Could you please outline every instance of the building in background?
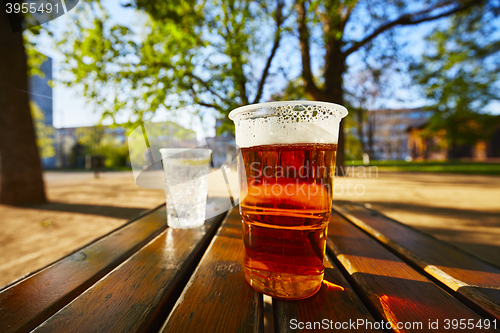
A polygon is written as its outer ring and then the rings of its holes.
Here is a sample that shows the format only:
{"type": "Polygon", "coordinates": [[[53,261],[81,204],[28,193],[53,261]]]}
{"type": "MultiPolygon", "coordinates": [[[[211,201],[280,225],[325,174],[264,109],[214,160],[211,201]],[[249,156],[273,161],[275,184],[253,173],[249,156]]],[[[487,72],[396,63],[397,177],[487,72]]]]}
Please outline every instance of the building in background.
{"type": "MultiPolygon", "coordinates": [[[[206,138],[208,148],[212,150],[212,157],[213,167],[219,168],[222,164],[229,163],[236,158],[236,151],[235,136],[231,133],[226,132],[222,134],[212,137],[206,138]]],[[[221,125],[223,121],[221,118],[216,120],[215,130],[216,134],[218,129],[221,125]]]]}
{"type": "Polygon", "coordinates": [[[366,117],[366,121],[364,125],[364,145],[368,150],[371,157],[376,160],[403,160],[411,158],[411,151],[408,146],[409,138],[408,128],[421,126],[427,122],[428,118],[432,115],[432,111],[423,110],[419,107],[414,109],[388,109],[384,110],[368,111],[366,117]]]}
{"type": "MultiPolygon", "coordinates": [[[[421,123],[423,124],[408,127],[408,131],[409,139],[408,144],[411,154],[412,160],[423,161],[436,161],[445,160],[451,158],[450,153],[451,147],[449,147],[446,141],[446,129],[442,129],[431,137],[425,137],[424,132],[428,122],[421,123]]],[[[498,161],[500,158],[500,115],[490,117],[487,121],[490,129],[484,133],[485,137],[469,144],[463,144],[455,146],[453,158],[458,159],[480,161],[498,161]]]]}
{"type": "MultiPolygon", "coordinates": [[[[125,128],[121,127],[99,126],[88,126],[84,127],[55,128],[55,149],[56,153],[55,160],[55,167],[59,169],[64,168],[78,168],[76,169],[90,168],[90,154],[88,152],[89,148],[79,142],[79,136],[86,136],[87,145],[100,145],[104,139],[108,141],[112,140],[118,146],[125,146],[127,138],[125,128]]],[[[99,150],[95,146],[93,150],[99,150]]]]}
{"type": "Polygon", "coordinates": [[[408,134],[408,147],[410,151],[410,156],[413,161],[443,161],[447,159],[447,146],[444,139],[445,131],[441,130],[431,137],[425,137],[421,134],[424,132],[428,122],[426,122],[409,126],[407,130],[408,134]]]}
{"type": "MultiPolygon", "coordinates": [[[[44,122],[46,126],[53,128],[53,90],[50,84],[53,77],[52,74],[52,58],[47,58],[40,67],[40,71],[43,73],[43,77],[38,75],[30,76],[28,82],[28,87],[30,94],[30,101],[36,103],[42,112],[44,117],[44,122]]],[[[44,169],[52,169],[56,167],[56,156],[51,156],[53,157],[42,158],[42,165],[44,169]]]]}

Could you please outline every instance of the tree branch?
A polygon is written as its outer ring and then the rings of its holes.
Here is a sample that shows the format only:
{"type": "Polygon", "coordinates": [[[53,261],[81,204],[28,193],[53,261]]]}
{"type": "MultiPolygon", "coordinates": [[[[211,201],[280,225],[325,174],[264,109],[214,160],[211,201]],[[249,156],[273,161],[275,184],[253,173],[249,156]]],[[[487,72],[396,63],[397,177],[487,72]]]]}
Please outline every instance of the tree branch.
{"type": "Polygon", "coordinates": [[[464,10],[479,4],[484,3],[484,0],[461,0],[457,1],[450,1],[446,3],[442,3],[421,11],[410,14],[406,14],[401,16],[397,19],[383,25],[378,28],[371,34],[366,37],[362,40],[354,43],[350,48],[343,52],[346,57],[353,53],[366,44],[382,33],[398,25],[415,25],[423,22],[430,21],[445,17],[464,10]],[[453,8],[440,14],[432,16],[424,16],[435,10],[454,3],[455,2],[459,3],[453,8]]]}
{"type": "Polygon", "coordinates": [[[331,97],[333,94],[337,96],[341,95],[342,79],[342,75],[345,71],[345,57],[341,50],[343,44],[342,39],[347,21],[349,16],[356,4],[355,2],[350,2],[339,5],[337,1],[325,1],[324,14],[319,14],[322,20],[324,35],[326,40],[325,47],[324,82],[323,91],[328,93],[331,97]],[[338,16],[327,14],[336,11],[338,16]]]}
{"type": "Polygon", "coordinates": [[[311,61],[309,39],[309,33],[307,25],[307,11],[305,3],[308,0],[297,0],[298,23],[298,27],[300,47],[302,58],[302,77],[304,80],[306,93],[313,95],[319,95],[322,94],[314,82],[311,67],[311,61]]]}
{"type": "Polygon", "coordinates": [[[214,104],[202,101],[200,99],[197,95],[197,93],[194,88],[195,87],[191,87],[190,89],[192,93],[192,97],[195,104],[197,104],[201,106],[213,108],[217,110],[222,113],[224,111],[222,107],[216,104],[214,104]]]}
{"type": "Polygon", "coordinates": [[[282,12],[284,5],[283,0],[277,0],[277,6],[275,19],[276,21],[276,29],[273,47],[272,48],[271,53],[268,58],[260,80],[257,93],[253,102],[253,104],[258,103],[262,95],[265,82],[269,73],[270,66],[279,46],[280,41],[281,37],[281,26],[283,22],[283,17],[282,12]]]}
{"type": "Polygon", "coordinates": [[[345,5],[339,6],[339,14],[341,21],[342,22],[343,22],[344,27],[352,11],[355,7],[356,3],[350,3],[349,5],[343,4],[345,5]]]}
{"type": "Polygon", "coordinates": [[[228,103],[228,101],[224,98],[220,96],[217,92],[213,90],[211,86],[205,81],[196,75],[188,72],[186,75],[194,79],[198,82],[204,86],[207,91],[219,98],[222,101],[228,103]]]}
{"type": "Polygon", "coordinates": [[[197,99],[195,99],[195,103],[201,106],[213,108],[221,112],[224,110],[218,106],[217,105],[204,102],[201,101],[197,99]]]}
{"type": "Polygon", "coordinates": [[[241,58],[241,54],[237,56],[231,57],[232,61],[232,66],[238,68],[240,72],[235,72],[235,78],[240,88],[240,92],[241,94],[240,96],[244,105],[249,104],[249,102],[246,89],[246,78],[243,70],[243,66],[241,58]]]}
{"type": "MultiPolygon", "coordinates": [[[[250,104],[247,96],[246,85],[247,81],[244,73],[243,66],[242,55],[241,50],[234,48],[234,39],[233,37],[238,35],[239,31],[238,25],[234,22],[230,22],[229,11],[230,11],[232,15],[235,11],[234,7],[230,2],[229,8],[224,5],[222,6],[224,14],[224,23],[226,32],[226,36],[224,36],[227,47],[226,54],[231,58],[232,71],[234,74],[235,83],[239,86],[240,97],[242,100],[242,104],[250,104]],[[232,23],[230,30],[229,24],[232,23]]],[[[234,14],[232,17],[234,18],[234,14]]]]}

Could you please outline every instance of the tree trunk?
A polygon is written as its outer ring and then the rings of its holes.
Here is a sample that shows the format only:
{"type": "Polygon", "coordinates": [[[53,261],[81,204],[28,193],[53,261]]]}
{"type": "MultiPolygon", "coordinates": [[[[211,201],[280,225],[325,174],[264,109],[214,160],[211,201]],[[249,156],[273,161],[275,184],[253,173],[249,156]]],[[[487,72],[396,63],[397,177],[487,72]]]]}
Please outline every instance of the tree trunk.
{"type": "Polygon", "coordinates": [[[337,152],[336,160],[337,174],[339,176],[345,176],[347,171],[346,169],[345,162],[345,155],[344,124],[342,121],[340,124],[338,141],[337,152]]]}
{"type": "Polygon", "coordinates": [[[34,127],[29,105],[27,69],[26,56],[21,32],[12,33],[6,13],[0,13],[0,64],[0,204],[20,205],[42,203],[46,201],[41,165],[34,127]]]}
{"type": "MultiPolygon", "coordinates": [[[[345,176],[347,171],[345,165],[345,144],[344,125],[344,121],[341,121],[340,123],[338,139],[337,150],[336,160],[337,174],[339,176],[345,176]]],[[[340,95],[333,99],[331,102],[339,104],[344,105],[343,97],[341,93],[340,95]]]]}
{"type": "MultiPolygon", "coordinates": [[[[344,121],[341,121],[340,124],[338,138],[336,160],[337,176],[345,176],[346,169],[345,166],[345,151],[344,128],[344,121]]],[[[343,106],[344,104],[343,97],[342,93],[338,94],[330,94],[329,95],[327,91],[324,95],[316,96],[318,95],[309,94],[309,98],[314,99],[312,100],[338,104],[343,106]]]]}
{"type": "MultiPolygon", "coordinates": [[[[345,164],[345,145],[344,124],[345,120],[342,120],[340,123],[338,139],[336,160],[337,174],[339,176],[345,176],[346,169],[345,164]]],[[[328,90],[324,92],[325,97],[324,101],[339,104],[344,106],[343,92],[342,87],[342,73],[339,71],[337,74],[341,77],[337,80],[334,80],[339,84],[332,87],[328,90]]]]}
{"type": "MultiPolygon", "coordinates": [[[[324,87],[320,88],[315,84],[313,73],[311,67],[311,59],[310,52],[308,20],[306,1],[297,1],[296,7],[298,15],[298,25],[299,41],[302,59],[302,77],[304,81],[304,86],[306,94],[311,100],[335,103],[343,105],[343,74],[346,70],[345,61],[345,56],[341,51],[341,43],[338,42],[334,35],[330,34],[326,47],[324,81],[324,87]]],[[[336,165],[338,170],[337,175],[344,176],[345,166],[345,150],[343,124],[341,121],[339,131],[336,165]]],[[[334,27],[336,22],[326,22],[328,26],[326,33],[329,31],[343,31],[334,27]]]]}
{"type": "Polygon", "coordinates": [[[374,133],[375,121],[368,116],[367,119],[367,129],[368,135],[367,133],[368,148],[368,152],[370,159],[370,160],[375,158],[374,150],[373,135],[374,133]]]}
{"type": "Polygon", "coordinates": [[[360,143],[363,153],[368,153],[367,145],[365,140],[364,125],[363,117],[364,115],[364,109],[360,108],[356,113],[357,121],[357,129],[358,139],[360,143]]]}

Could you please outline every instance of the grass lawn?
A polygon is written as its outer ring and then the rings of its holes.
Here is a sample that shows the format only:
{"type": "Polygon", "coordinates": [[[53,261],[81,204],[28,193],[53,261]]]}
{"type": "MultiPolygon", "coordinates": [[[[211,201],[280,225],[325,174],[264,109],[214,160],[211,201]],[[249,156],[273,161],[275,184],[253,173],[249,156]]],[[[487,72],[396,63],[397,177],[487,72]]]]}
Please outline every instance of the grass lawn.
{"type": "MultiPolygon", "coordinates": [[[[481,175],[500,175],[500,163],[463,162],[461,161],[437,162],[417,162],[395,161],[371,161],[369,166],[377,166],[380,171],[396,171],[419,172],[442,173],[468,174],[481,175]]],[[[346,161],[346,166],[363,166],[362,160],[355,160],[353,161],[346,161]]]]}

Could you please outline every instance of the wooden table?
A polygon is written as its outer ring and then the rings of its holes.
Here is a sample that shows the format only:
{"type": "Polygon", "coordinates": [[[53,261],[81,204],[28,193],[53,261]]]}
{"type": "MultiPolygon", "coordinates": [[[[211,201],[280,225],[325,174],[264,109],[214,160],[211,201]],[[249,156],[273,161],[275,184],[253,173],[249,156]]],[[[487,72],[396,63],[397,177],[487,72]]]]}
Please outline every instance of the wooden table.
{"type": "Polygon", "coordinates": [[[270,300],[255,291],[245,283],[242,262],[244,249],[241,237],[241,221],[236,208],[226,214],[213,200],[212,209],[220,209],[222,214],[208,220],[203,228],[184,230],[167,228],[164,206],[157,208],[49,266],[32,274],[0,291],[0,332],[158,332],[280,332],[328,329],[339,329],[362,332],[381,331],[392,325],[394,332],[488,332],[495,325],[500,329],[500,269],[485,263],[449,245],[357,204],[342,201],[335,204],[329,228],[325,280],[319,293],[305,300],[295,301],[270,300]]]}

